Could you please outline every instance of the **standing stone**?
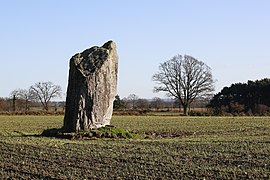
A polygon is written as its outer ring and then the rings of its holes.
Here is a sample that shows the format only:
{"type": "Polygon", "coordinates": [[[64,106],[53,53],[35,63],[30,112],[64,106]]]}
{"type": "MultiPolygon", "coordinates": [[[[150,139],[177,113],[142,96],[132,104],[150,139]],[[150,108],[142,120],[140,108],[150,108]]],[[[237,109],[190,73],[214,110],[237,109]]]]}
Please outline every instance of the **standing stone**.
{"type": "Polygon", "coordinates": [[[66,102],[66,108],[64,120],[64,130],[67,132],[87,131],[94,128],[98,128],[110,124],[113,110],[113,102],[117,93],[118,56],[116,49],[116,45],[113,41],[109,41],[101,47],[95,46],[80,53],[74,55],[70,60],[69,78],[66,102]]]}

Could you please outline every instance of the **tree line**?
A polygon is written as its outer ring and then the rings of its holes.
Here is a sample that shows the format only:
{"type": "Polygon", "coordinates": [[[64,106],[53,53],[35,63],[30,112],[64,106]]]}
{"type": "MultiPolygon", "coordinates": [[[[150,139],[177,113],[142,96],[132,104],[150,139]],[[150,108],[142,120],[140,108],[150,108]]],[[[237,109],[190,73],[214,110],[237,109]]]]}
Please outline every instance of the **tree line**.
{"type": "Polygon", "coordinates": [[[250,80],[246,83],[237,83],[233,84],[229,87],[225,87],[218,93],[214,95],[208,106],[213,109],[214,115],[222,115],[228,113],[235,115],[240,115],[238,114],[247,115],[270,115],[270,79],[264,77],[264,79],[252,81],[250,80]]]}
{"type": "Polygon", "coordinates": [[[158,97],[153,97],[155,98],[149,99],[140,98],[135,94],[130,94],[129,96],[122,99],[121,99],[119,95],[116,96],[114,103],[114,110],[117,111],[144,111],[146,112],[151,110],[160,111],[164,110],[165,109],[169,111],[169,110],[173,108],[178,107],[177,103],[173,100],[165,100],[158,97]]]}
{"type": "MultiPolygon", "coordinates": [[[[176,112],[183,113],[183,108],[180,103],[178,99],[174,98],[165,98],[165,99],[157,97],[150,99],[139,98],[136,94],[131,94],[127,97],[124,97],[122,100],[118,94],[114,102],[114,110],[117,111],[135,111],[140,113],[155,112],[168,112],[172,111],[176,112]]],[[[205,108],[209,100],[203,99],[197,99],[190,105],[189,109],[201,109],[205,108]]]]}
{"type": "MultiPolygon", "coordinates": [[[[252,81],[250,80],[245,83],[237,83],[233,84],[229,87],[225,87],[219,92],[214,95],[208,99],[200,99],[199,97],[192,102],[189,106],[189,110],[193,109],[192,111],[189,111],[189,115],[211,115],[215,116],[230,115],[270,115],[270,78],[264,78],[264,79],[252,81]],[[196,112],[195,107],[200,108],[205,108],[206,112],[204,113],[196,112]]],[[[175,98],[169,101],[156,97],[150,100],[142,99],[138,98],[135,94],[131,94],[126,98],[121,99],[118,95],[114,105],[116,110],[138,110],[161,111],[172,111],[172,109],[180,108],[181,111],[182,104],[175,98]]]]}
{"type": "Polygon", "coordinates": [[[61,97],[62,90],[60,86],[58,85],[53,84],[53,83],[49,81],[47,82],[38,82],[31,86],[27,89],[16,89],[11,92],[10,97],[5,99],[3,98],[0,99],[0,109],[4,110],[5,111],[15,111],[19,110],[28,111],[30,110],[30,106],[37,105],[41,104],[43,109],[44,110],[48,112],[51,99],[59,97],[61,97]]]}

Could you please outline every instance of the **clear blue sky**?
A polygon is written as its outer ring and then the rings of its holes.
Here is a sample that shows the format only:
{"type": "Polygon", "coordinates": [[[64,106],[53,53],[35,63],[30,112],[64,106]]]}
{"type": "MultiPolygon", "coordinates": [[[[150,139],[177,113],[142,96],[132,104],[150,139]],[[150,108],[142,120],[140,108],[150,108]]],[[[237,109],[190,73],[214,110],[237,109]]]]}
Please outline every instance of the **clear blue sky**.
{"type": "Polygon", "coordinates": [[[118,0],[113,1],[67,0],[7,0],[0,2],[0,20],[1,24],[0,33],[0,97],[8,97],[11,91],[17,88],[26,89],[38,81],[50,81],[61,86],[64,92],[66,91],[69,65],[69,60],[74,54],[94,45],[101,45],[108,40],[112,39],[117,43],[119,58],[119,70],[118,93],[122,99],[130,94],[135,94],[142,98],[163,97],[162,93],[157,94],[152,92],[155,83],[151,79],[152,75],[157,72],[159,64],[178,54],[188,54],[204,62],[212,68],[213,75],[216,80],[216,92],[220,91],[224,86],[228,86],[232,83],[265,78],[270,76],[270,0],[218,0],[185,0],[138,0],[134,1],[118,0]]]}

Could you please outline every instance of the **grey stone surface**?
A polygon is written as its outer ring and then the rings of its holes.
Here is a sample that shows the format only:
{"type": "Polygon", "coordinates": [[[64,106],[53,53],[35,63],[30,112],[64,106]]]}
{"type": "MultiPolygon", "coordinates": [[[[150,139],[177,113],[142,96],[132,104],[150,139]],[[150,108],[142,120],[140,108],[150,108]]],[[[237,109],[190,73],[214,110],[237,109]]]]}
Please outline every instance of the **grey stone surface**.
{"type": "Polygon", "coordinates": [[[70,60],[69,79],[67,92],[65,116],[64,119],[64,130],[68,132],[88,131],[89,129],[98,128],[110,124],[113,110],[113,102],[117,93],[118,60],[116,45],[113,41],[109,41],[101,47],[94,46],[94,47],[87,49],[80,53],[74,55],[70,60]]]}

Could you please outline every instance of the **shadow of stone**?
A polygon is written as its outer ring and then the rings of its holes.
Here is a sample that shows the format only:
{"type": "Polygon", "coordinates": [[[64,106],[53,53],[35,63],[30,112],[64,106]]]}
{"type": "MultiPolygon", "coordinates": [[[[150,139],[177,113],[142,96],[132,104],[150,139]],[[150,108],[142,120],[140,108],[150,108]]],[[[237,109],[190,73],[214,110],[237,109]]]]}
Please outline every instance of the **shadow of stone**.
{"type": "Polygon", "coordinates": [[[52,129],[47,129],[42,132],[40,136],[45,137],[50,137],[64,139],[73,139],[74,134],[72,133],[65,133],[63,129],[61,128],[50,128],[52,129]]]}

